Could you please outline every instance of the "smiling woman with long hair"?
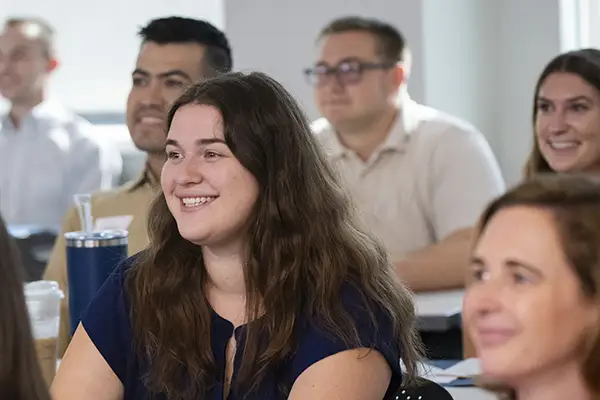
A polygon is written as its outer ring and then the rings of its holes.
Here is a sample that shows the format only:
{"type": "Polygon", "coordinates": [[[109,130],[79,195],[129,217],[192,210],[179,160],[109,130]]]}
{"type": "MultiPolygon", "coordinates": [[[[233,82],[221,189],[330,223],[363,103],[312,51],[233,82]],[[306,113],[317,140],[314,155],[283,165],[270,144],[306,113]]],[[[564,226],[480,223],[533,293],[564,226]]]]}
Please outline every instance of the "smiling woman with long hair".
{"type": "Polygon", "coordinates": [[[562,53],[551,60],[542,71],[535,86],[532,113],[534,137],[532,148],[524,170],[526,180],[540,173],[585,173],[598,174],[600,170],[600,49],[588,48],[562,53]]]}
{"type": "Polygon", "coordinates": [[[0,218],[0,280],[1,284],[0,295],[0,399],[23,400],[50,400],[47,385],[44,380],[37,359],[24,295],[22,267],[16,246],[9,234],[2,218],[0,218]]]}
{"type": "Polygon", "coordinates": [[[420,352],[415,326],[416,317],[410,293],[396,278],[383,246],[358,224],[350,201],[322,153],[298,104],[280,84],[261,73],[243,74],[228,74],[191,87],[174,105],[169,115],[165,165],[161,177],[163,193],[154,201],[149,218],[150,247],[119,266],[92,303],[65,356],[53,387],[53,399],[129,399],[223,400],[320,399],[371,400],[393,398],[400,384],[410,384],[415,379],[420,352]],[[400,371],[400,359],[406,370],[400,371]]]}

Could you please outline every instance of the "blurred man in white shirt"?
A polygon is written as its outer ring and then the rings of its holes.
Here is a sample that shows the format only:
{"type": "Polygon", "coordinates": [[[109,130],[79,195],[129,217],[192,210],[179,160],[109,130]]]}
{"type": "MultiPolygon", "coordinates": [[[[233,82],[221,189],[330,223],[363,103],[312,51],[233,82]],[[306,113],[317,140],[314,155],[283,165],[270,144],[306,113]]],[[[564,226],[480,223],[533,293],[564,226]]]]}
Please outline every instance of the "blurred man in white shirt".
{"type": "Polygon", "coordinates": [[[9,103],[9,112],[0,118],[0,212],[9,225],[27,225],[32,224],[53,227],[59,227],[75,193],[89,193],[110,189],[119,182],[122,169],[121,156],[114,146],[93,134],[91,124],[67,110],[56,101],[47,98],[46,89],[49,77],[58,65],[53,44],[54,30],[43,20],[14,18],[7,21],[0,35],[0,93],[9,103]]]}

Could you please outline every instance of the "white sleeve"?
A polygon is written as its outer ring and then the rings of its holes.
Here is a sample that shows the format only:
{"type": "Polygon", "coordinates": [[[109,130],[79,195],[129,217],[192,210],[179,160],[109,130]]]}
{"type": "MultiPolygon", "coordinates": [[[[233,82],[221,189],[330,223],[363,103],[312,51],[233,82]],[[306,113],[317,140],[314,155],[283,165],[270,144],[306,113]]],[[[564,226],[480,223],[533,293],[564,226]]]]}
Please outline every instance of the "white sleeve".
{"type": "Polygon", "coordinates": [[[72,136],[76,138],[71,151],[69,166],[69,194],[72,195],[76,193],[91,193],[108,190],[114,187],[119,183],[122,170],[122,158],[117,148],[108,141],[100,137],[94,137],[95,133],[92,126],[86,121],[82,121],[71,124],[70,129],[77,129],[77,133],[72,136]]]}

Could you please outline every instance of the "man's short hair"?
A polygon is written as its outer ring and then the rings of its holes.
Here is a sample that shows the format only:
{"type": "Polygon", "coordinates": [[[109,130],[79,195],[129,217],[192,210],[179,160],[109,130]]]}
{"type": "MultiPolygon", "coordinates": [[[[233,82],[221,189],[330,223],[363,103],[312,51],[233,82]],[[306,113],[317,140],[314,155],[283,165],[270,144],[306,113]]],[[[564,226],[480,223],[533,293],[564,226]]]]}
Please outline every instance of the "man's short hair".
{"type": "Polygon", "coordinates": [[[46,56],[51,57],[55,57],[55,31],[51,25],[46,21],[40,18],[34,17],[11,17],[6,20],[5,27],[22,27],[35,29],[35,36],[42,43],[46,56]]]}
{"type": "Polygon", "coordinates": [[[353,32],[366,32],[371,34],[377,39],[380,56],[387,62],[403,62],[409,70],[410,66],[410,52],[404,37],[401,32],[392,25],[378,19],[355,16],[347,16],[333,20],[320,31],[319,39],[325,36],[338,33],[353,32]]]}
{"type": "Polygon", "coordinates": [[[181,17],[169,17],[152,20],[146,26],[140,29],[139,34],[143,43],[151,42],[163,45],[166,44],[174,44],[193,43],[205,46],[204,75],[209,76],[213,76],[231,71],[233,64],[230,45],[224,33],[213,25],[205,21],[181,17]]]}

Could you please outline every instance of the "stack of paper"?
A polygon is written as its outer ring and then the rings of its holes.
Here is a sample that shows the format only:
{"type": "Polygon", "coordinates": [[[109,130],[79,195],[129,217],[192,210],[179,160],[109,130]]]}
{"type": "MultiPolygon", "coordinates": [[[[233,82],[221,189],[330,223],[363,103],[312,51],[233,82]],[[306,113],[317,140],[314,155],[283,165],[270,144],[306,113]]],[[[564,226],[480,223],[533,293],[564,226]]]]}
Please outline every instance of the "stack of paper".
{"type": "Polygon", "coordinates": [[[475,358],[471,358],[459,362],[448,368],[443,369],[432,367],[429,375],[423,375],[424,378],[431,380],[440,384],[447,384],[459,379],[471,379],[481,374],[480,362],[475,358]]]}
{"type": "MultiPolygon", "coordinates": [[[[481,371],[479,361],[475,358],[472,358],[463,360],[446,369],[439,368],[435,366],[427,364],[419,364],[419,375],[424,378],[435,382],[442,385],[451,383],[459,379],[471,379],[479,375],[481,371]]],[[[402,368],[404,371],[404,367],[402,364],[402,368]]]]}

